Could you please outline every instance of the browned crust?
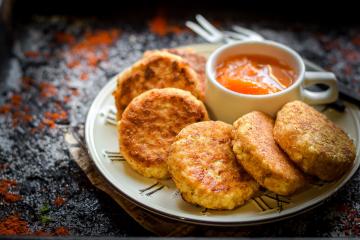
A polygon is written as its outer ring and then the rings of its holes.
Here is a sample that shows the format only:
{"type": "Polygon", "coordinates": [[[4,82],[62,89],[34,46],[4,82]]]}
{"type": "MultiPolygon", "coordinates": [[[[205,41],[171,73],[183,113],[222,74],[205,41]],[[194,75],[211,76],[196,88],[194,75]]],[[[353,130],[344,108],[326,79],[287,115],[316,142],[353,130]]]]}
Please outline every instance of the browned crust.
{"type": "Polygon", "coordinates": [[[179,133],[171,147],[168,159],[168,166],[172,177],[183,198],[188,202],[212,209],[233,209],[243,204],[255,194],[258,189],[258,185],[237,163],[231,148],[231,134],[232,126],[222,122],[216,121],[204,121],[206,122],[195,123],[186,127],[179,133]]]}
{"type": "MultiPolygon", "coordinates": [[[[186,49],[164,49],[160,51],[165,51],[178,56],[182,57],[197,74],[198,74],[200,82],[201,87],[203,94],[205,94],[206,80],[205,67],[206,69],[206,58],[203,56],[195,52],[193,49],[189,48],[184,48],[186,49]]],[[[144,56],[148,55],[153,53],[153,51],[145,51],[144,56]]]]}
{"type": "Polygon", "coordinates": [[[356,156],[355,147],[352,141],[343,130],[338,127],[324,115],[308,105],[300,101],[294,101],[284,105],[282,109],[278,112],[274,130],[274,138],[289,156],[304,172],[318,177],[323,180],[334,180],[342,176],[344,172],[348,170],[352,165],[356,156]]]}
{"type": "Polygon", "coordinates": [[[123,155],[132,167],[141,174],[147,177],[164,178],[168,178],[168,172],[166,162],[169,148],[176,136],[182,128],[192,123],[207,120],[208,116],[205,106],[189,92],[180,89],[170,88],[153,89],[146,92],[133,99],[124,112],[122,119],[119,125],[120,148],[123,155]]]}
{"type": "Polygon", "coordinates": [[[233,148],[239,162],[250,175],[262,186],[272,191],[281,195],[288,195],[293,193],[300,188],[304,186],[305,180],[302,174],[291,162],[286,155],[278,146],[274,140],[273,135],[273,130],[274,122],[271,117],[261,112],[255,111],[243,116],[234,123],[233,139],[233,148]]]}
{"type": "Polygon", "coordinates": [[[133,98],[148,90],[155,88],[160,88],[173,87],[189,91],[196,97],[201,100],[203,100],[204,96],[201,90],[200,81],[198,76],[194,70],[180,57],[163,51],[155,51],[151,54],[147,55],[117,76],[117,87],[113,94],[117,110],[118,119],[120,119],[123,112],[133,98]]]}

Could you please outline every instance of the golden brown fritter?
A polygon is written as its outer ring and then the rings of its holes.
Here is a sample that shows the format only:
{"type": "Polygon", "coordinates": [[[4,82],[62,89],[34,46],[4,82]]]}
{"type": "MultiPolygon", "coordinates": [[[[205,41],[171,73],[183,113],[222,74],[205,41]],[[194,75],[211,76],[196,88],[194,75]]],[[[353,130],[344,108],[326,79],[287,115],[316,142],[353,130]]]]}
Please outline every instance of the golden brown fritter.
{"type": "Polygon", "coordinates": [[[145,92],[133,99],[124,112],[120,123],[118,127],[120,148],[122,154],[132,168],[144,176],[148,177],[152,177],[160,179],[169,177],[166,161],[168,155],[168,151],[176,136],[184,127],[192,123],[207,120],[208,116],[205,106],[189,92],[180,89],[170,88],[154,89],[145,92]]]}
{"type": "MultiPolygon", "coordinates": [[[[205,57],[201,55],[196,53],[193,49],[189,48],[184,48],[186,49],[164,49],[160,51],[165,51],[170,53],[182,57],[197,74],[198,74],[202,91],[205,93],[206,81],[205,66],[206,68],[206,59],[205,57]]],[[[154,53],[154,51],[145,51],[144,56],[154,53]]]]}
{"type": "Polygon", "coordinates": [[[232,209],[243,204],[257,192],[258,185],[237,163],[231,148],[231,134],[232,126],[222,122],[216,121],[204,121],[206,122],[194,123],[184,128],[178,135],[175,142],[171,146],[168,161],[169,170],[174,181],[182,196],[187,202],[195,204],[211,209],[232,209]]]}
{"type": "Polygon", "coordinates": [[[355,157],[355,147],[352,141],[343,130],[338,127],[324,115],[308,105],[300,101],[294,101],[284,105],[281,110],[277,113],[277,117],[274,129],[274,138],[289,156],[293,162],[297,164],[304,172],[318,177],[323,180],[334,180],[338,178],[353,165],[355,157]]]}
{"type": "Polygon", "coordinates": [[[117,87],[113,94],[115,99],[115,103],[117,110],[117,116],[120,120],[123,112],[133,98],[148,90],[155,88],[161,88],[172,87],[190,91],[193,95],[203,101],[204,96],[201,87],[199,78],[197,74],[181,57],[162,51],[154,51],[153,53],[147,55],[117,76],[117,87]]]}
{"type": "Polygon", "coordinates": [[[274,139],[273,134],[274,121],[271,117],[261,112],[255,111],[247,114],[238,119],[234,124],[233,137],[233,149],[239,162],[250,175],[261,185],[272,192],[282,195],[289,195],[305,185],[305,180],[302,174],[292,163],[284,152],[279,148],[274,139]]]}

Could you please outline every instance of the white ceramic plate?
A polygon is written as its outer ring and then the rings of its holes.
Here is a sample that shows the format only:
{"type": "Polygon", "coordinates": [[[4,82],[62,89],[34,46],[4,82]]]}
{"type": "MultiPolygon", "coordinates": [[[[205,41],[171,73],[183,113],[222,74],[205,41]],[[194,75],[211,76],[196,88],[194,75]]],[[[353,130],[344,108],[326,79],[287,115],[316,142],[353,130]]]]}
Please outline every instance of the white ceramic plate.
{"type": "MultiPolygon", "coordinates": [[[[87,116],[85,133],[88,150],[91,157],[100,172],[124,197],[147,210],[163,216],[182,221],[206,225],[229,226],[251,225],[275,221],[289,217],[314,207],[333,194],[347,182],[356,171],[360,164],[359,153],[359,122],[360,116],[358,108],[350,103],[346,103],[346,110],[343,114],[330,109],[320,109],[333,121],[347,132],[354,140],[357,150],[357,157],[352,168],[339,180],[335,182],[317,185],[313,185],[309,188],[289,198],[280,197],[274,194],[269,193],[251,200],[245,205],[235,210],[227,211],[219,211],[209,210],[186,203],[181,197],[174,184],[171,180],[161,181],[143,177],[130,168],[126,161],[112,161],[105,155],[104,151],[118,152],[118,143],[116,127],[105,121],[110,109],[114,109],[114,101],[111,94],[116,85],[116,80],[112,79],[99,93],[92,105],[87,116]]],[[[219,45],[207,44],[189,46],[202,55],[207,56],[219,45]]],[[[307,67],[311,70],[322,70],[311,63],[307,67]]]]}

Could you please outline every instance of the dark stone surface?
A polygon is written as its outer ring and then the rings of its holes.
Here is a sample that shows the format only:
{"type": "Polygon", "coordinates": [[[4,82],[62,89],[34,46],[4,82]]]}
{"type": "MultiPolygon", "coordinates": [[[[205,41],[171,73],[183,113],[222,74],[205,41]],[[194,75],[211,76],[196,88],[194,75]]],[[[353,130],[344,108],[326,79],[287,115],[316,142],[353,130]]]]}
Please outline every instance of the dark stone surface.
{"type": "MultiPolygon", "coordinates": [[[[201,38],[188,31],[160,36],[149,31],[146,21],[128,22],[124,20],[99,20],[92,18],[77,19],[62,17],[34,17],[29,21],[16,23],[15,32],[15,41],[8,70],[0,82],[0,107],[10,103],[14,95],[21,96],[21,102],[12,113],[1,113],[0,118],[0,179],[15,179],[18,184],[12,191],[22,196],[22,200],[14,203],[7,203],[0,195],[0,220],[14,213],[29,222],[31,230],[53,231],[56,227],[65,226],[72,235],[103,236],[152,236],[133,220],[109,197],[93,187],[69,155],[63,136],[64,131],[69,127],[76,127],[84,123],[86,114],[93,99],[109,78],[125,68],[141,56],[142,52],[147,49],[176,47],[182,45],[204,42],[201,38]],[[57,32],[66,32],[75,36],[75,42],[79,42],[87,32],[95,32],[99,30],[109,30],[109,28],[119,29],[121,33],[114,43],[108,46],[109,58],[101,62],[94,68],[82,63],[79,67],[69,69],[67,56],[70,46],[55,40],[57,32]],[[53,129],[47,125],[39,129],[46,113],[60,110],[68,113],[68,117],[57,121],[53,129]],[[14,112],[26,112],[33,117],[30,121],[21,120],[14,126],[14,112]],[[56,88],[56,94],[45,94],[51,91],[42,84],[49,83],[56,88]],[[57,196],[66,200],[60,207],[53,203],[57,196]],[[64,98],[77,88],[78,95],[74,94],[66,102],[64,98]],[[83,73],[87,74],[87,80],[80,80],[83,73]],[[29,51],[37,53],[29,55],[29,51]],[[44,215],[49,219],[44,221],[44,215]],[[48,206],[49,210],[43,211],[48,206]]],[[[221,28],[227,29],[234,23],[257,30],[266,37],[289,45],[306,57],[338,75],[343,85],[359,93],[360,85],[360,34],[357,27],[338,28],[333,29],[312,24],[288,23],[244,20],[240,16],[223,20],[224,14],[214,18],[221,28]]],[[[315,210],[281,222],[246,229],[247,236],[309,236],[318,237],[360,235],[360,197],[359,192],[360,176],[358,172],[340,191],[315,210]]],[[[200,228],[193,236],[201,236],[203,232],[200,228]]],[[[174,24],[182,26],[183,20],[175,20],[174,24]]]]}

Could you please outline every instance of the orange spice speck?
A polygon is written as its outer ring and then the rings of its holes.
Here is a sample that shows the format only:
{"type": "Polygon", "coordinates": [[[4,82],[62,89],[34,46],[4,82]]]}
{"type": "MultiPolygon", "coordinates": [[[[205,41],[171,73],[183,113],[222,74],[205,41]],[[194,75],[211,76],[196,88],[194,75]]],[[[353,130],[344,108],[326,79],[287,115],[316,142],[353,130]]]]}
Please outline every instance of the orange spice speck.
{"type": "Polygon", "coordinates": [[[50,119],[55,121],[58,120],[66,119],[68,116],[67,112],[63,111],[59,111],[61,112],[55,112],[53,113],[49,112],[45,112],[44,114],[45,118],[50,119]]]}
{"type": "Polygon", "coordinates": [[[118,37],[120,33],[119,30],[115,29],[110,29],[112,30],[106,31],[104,30],[95,32],[93,33],[89,32],[85,34],[85,38],[74,46],[71,51],[78,52],[85,50],[89,50],[91,48],[95,48],[101,45],[106,46],[112,44],[117,37],[118,37]]]}
{"type": "Polygon", "coordinates": [[[33,118],[32,115],[26,114],[25,114],[23,119],[25,120],[23,121],[30,122],[31,122],[33,118]]]}
{"type": "Polygon", "coordinates": [[[15,127],[20,123],[24,122],[28,122],[32,121],[33,117],[33,116],[27,113],[28,112],[30,111],[26,110],[26,106],[25,105],[24,109],[15,111],[13,111],[11,117],[12,115],[12,123],[13,127],[15,127]]]}
{"type": "Polygon", "coordinates": [[[15,128],[19,123],[26,122],[30,122],[33,118],[33,116],[29,114],[30,110],[29,106],[25,105],[23,105],[24,101],[23,101],[21,96],[16,94],[13,94],[10,99],[10,103],[5,104],[1,106],[0,107],[0,114],[6,114],[10,113],[12,122],[12,124],[15,128]]]}
{"type": "Polygon", "coordinates": [[[57,197],[56,198],[53,203],[54,203],[55,206],[58,207],[62,206],[65,202],[65,199],[59,196],[57,197]]]}
{"type": "Polygon", "coordinates": [[[80,65],[80,61],[78,60],[73,60],[69,62],[68,61],[67,66],[69,68],[74,68],[80,65]]]}
{"type": "Polygon", "coordinates": [[[17,108],[21,105],[22,99],[23,98],[19,95],[13,95],[11,98],[11,103],[13,107],[17,108]]]}
{"type": "Polygon", "coordinates": [[[0,179],[0,194],[6,202],[16,202],[22,199],[22,198],[20,195],[12,193],[10,191],[12,187],[16,187],[17,184],[15,180],[2,179],[1,181],[0,179]]]}
{"type": "Polygon", "coordinates": [[[66,103],[69,103],[71,99],[71,97],[69,96],[64,96],[63,100],[65,104],[66,103]]]}
{"type": "Polygon", "coordinates": [[[23,78],[22,76],[21,82],[22,80],[22,85],[26,88],[30,87],[33,81],[30,77],[24,76],[23,78]]]}
{"type": "Polygon", "coordinates": [[[5,201],[10,202],[16,202],[21,200],[23,198],[20,195],[11,193],[8,193],[4,195],[4,197],[5,201]]]}
{"type": "Polygon", "coordinates": [[[42,126],[39,128],[41,129],[45,126],[47,126],[51,128],[55,128],[56,126],[55,122],[53,120],[49,119],[45,119],[47,118],[43,119],[41,124],[38,126],[42,126]]]}
{"type": "Polygon", "coordinates": [[[165,17],[163,13],[160,12],[160,13],[155,16],[154,18],[149,21],[148,26],[149,24],[149,29],[151,32],[160,36],[164,36],[167,34],[172,33],[179,34],[188,30],[184,28],[176,25],[174,25],[169,23],[167,18],[165,17]]]}
{"type": "Polygon", "coordinates": [[[53,84],[45,82],[41,82],[43,83],[40,83],[40,96],[45,97],[51,97],[56,95],[57,93],[57,89],[53,84]]]}
{"type": "Polygon", "coordinates": [[[84,72],[82,74],[81,72],[80,79],[86,81],[84,80],[88,80],[88,74],[84,72]]]}
{"type": "Polygon", "coordinates": [[[93,67],[96,66],[99,60],[97,56],[96,55],[92,53],[88,53],[87,56],[87,63],[88,65],[93,67]]]}
{"type": "Polygon", "coordinates": [[[6,217],[0,220],[0,235],[24,235],[45,236],[65,236],[69,235],[69,230],[65,227],[61,226],[49,232],[42,230],[41,229],[33,232],[30,228],[28,222],[22,219],[17,215],[19,214],[14,214],[6,217]]]}
{"type": "Polygon", "coordinates": [[[107,47],[113,43],[119,36],[121,32],[117,29],[112,29],[108,30],[104,30],[92,32],[87,32],[82,40],[72,45],[69,51],[65,53],[68,68],[73,68],[81,66],[84,64],[92,67],[96,67],[99,62],[108,59],[108,52],[107,47]]]}
{"type": "Polygon", "coordinates": [[[54,235],[60,236],[64,236],[69,235],[69,230],[67,228],[63,227],[59,227],[54,230],[54,235]]]}
{"type": "Polygon", "coordinates": [[[166,18],[160,15],[156,16],[149,22],[150,31],[154,33],[160,35],[158,36],[163,36],[167,34],[167,32],[168,24],[166,18]]]}
{"type": "Polygon", "coordinates": [[[5,114],[9,112],[10,112],[11,108],[9,104],[5,104],[1,106],[0,107],[0,114],[5,114]]]}
{"type": "Polygon", "coordinates": [[[40,53],[39,55],[39,52],[35,51],[28,51],[24,52],[25,57],[31,58],[35,58],[39,57],[40,53]]]}
{"type": "Polygon", "coordinates": [[[55,34],[55,40],[60,43],[72,44],[75,43],[75,37],[72,35],[68,33],[60,32],[59,32],[55,34]]]}
{"type": "Polygon", "coordinates": [[[16,215],[11,215],[1,220],[0,221],[0,235],[26,235],[30,234],[30,229],[27,222],[21,219],[16,215]]]}
{"type": "Polygon", "coordinates": [[[9,164],[7,163],[2,163],[4,164],[0,164],[0,171],[7,169],[9,164]]]}
{"type": "MultiPolygon", "coordinates": [[[[47,126],[51,128],[55,128],[56,126],[56,121],[59,120],[63,120],[68,118],[68,116],[67,112],[62,110],[58,110],[58,112],[50,113],[52,112],[46,112],[44,113],[44,117],[42,121],[39,125],[37,129],[40,130],[47,126]]],[[[61,108],[60,104],[59,107],[56,108],[60,109],[61,108]]]]}

